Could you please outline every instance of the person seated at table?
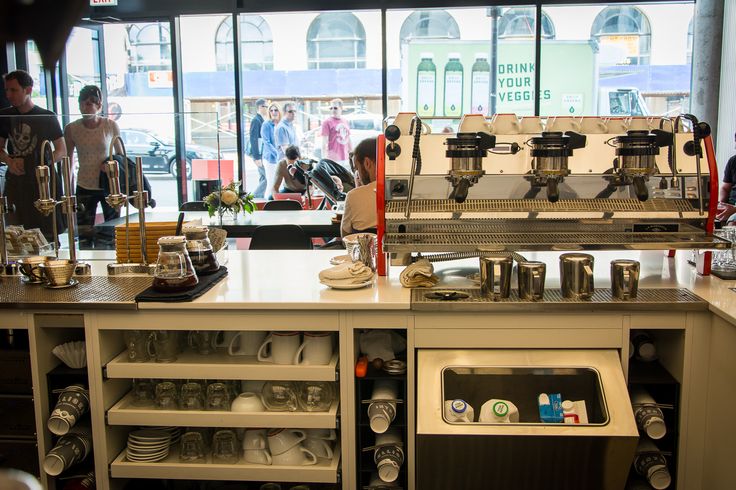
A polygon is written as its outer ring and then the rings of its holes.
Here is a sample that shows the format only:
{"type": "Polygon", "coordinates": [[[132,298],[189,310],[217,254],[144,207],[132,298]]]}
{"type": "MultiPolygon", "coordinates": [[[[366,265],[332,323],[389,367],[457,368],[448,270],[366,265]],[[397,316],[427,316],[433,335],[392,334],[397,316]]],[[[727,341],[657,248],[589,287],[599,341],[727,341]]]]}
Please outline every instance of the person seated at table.
{"type": "Polygon", "coordinates": [[[363,184],[347,193],[341,225],[341,237],[358,232],[374,232],[377,225],[376,182],[376,137],[363,139],[355,148],[351,156],[351,165],[363,184]]]}
{"type": "Polygon", "coordinates": [[[285,153],[285,158],[277,163],[272,190],[272,194],[281,193],[295,193],[304,194],[307,188],[306,179],[303,172],[297,172],[296,168],[306,171],[310,170],[309,162],[300,162],[301,155],[298,146],[291,145],[286,148],[285,153]]]}

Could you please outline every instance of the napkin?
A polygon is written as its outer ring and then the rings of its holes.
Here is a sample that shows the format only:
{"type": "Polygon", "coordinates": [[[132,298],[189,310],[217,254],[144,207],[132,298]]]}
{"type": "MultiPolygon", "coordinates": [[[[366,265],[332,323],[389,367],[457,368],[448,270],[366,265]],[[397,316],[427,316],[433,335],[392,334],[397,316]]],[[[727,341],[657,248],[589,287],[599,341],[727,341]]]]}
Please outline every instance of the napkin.
{"type": "Polygon", "coordinates": [[[319,273],[319,278],[321,282],[338,284],[343,285],[356,284],[363,283],[372,279],[374,274],[372,270],[361,262],[347,262],[324,270],[319,273]]]}
{"type": "Polygon", "coordinates": [[[400,281],[403,287],[409,288],[416,287],[433,287],[439,282],[439,278],[433,274],[433,265],[426,259],[421,259],[406,267],[400,274],[400,281]]]}

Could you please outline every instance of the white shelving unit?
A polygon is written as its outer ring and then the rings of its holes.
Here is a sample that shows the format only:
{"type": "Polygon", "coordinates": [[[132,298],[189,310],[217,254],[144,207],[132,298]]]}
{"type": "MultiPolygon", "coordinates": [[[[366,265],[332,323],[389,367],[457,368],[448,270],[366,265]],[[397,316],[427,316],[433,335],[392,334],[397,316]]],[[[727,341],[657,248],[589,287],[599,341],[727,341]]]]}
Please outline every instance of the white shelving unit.
{"type": "Polygon", "coordinates": [[[324,412],[236,412],[212,411],[166,410],[156,409],[152,406],[146,407],[133,406],[133,393],[129,393],[108,410],[108,425],[146,426],[169,426],[246,427],[281,428],[336,428],[336,418],[340,401],[335,400],[328,411],[324,412]]]}
{"type": "Polygon", "coordinates": [[[262,380],[285,381],[291,380],[308,381],[335,381],[338,356],[336,351],[328,365],[281,365],[259,361],[253,356],[230,356],[223,352],[219,352],[205,356],[189,351],[180,354],[176,362],[169,363],[147,362],[128,362],[127,351],[123,351],[107,364],[106,371],[107,378],[155,378],[178,379],[215,379],[238,380],[262,380]]]}
{"type": "Polygon", "coordinates": [[[111,464],[111,477],[116,478],[143,478],[209,480],[252,480],[257,481],[274,480],[290,482],[337,483],[337,470],[340,460],[341,449],[338,443],[334,449],[335,458],[331,461],[320,461],[317,465],[299,466],[276,466],[249,464],[242,461],[235,464],[213,464],[209,455],[206,463],[179,463],[178,451],[173,448],[168,457],[160,462],[148,463],[130,462],[126,460],[126,452],[122,451],[111,464]]]}

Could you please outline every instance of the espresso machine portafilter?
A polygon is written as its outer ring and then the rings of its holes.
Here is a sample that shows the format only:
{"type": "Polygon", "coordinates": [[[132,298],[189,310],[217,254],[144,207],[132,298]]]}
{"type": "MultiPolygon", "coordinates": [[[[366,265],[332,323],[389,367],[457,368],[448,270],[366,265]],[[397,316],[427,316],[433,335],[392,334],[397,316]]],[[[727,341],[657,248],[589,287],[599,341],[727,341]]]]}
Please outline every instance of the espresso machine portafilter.
{"type": "Polygon", "coordinates": [[[469,188],[476,184],[481,176],[485,173],[482,167],[482,159],[487,155],[487,151],[495,147],[496,136],[483,132],[475,133],[459,133],[454,137],[446,139],[446,157],[450,158],[451,166],[447,178],[451,183],[453,189],[449,197],[459,203],[463,203],[467,197],[469,188]]]}
{"type": "Polygon", "coordinates": [[[618,178],[612,183],[617,186],[632,185],[636,196],[639,201],[647,201],[649,196],[647,184],[649,177],[657,172],[656,157],[660,152],[660,148],[673,145],[674,139],[673,133],[661,130],[631,130],[625,135],[621,135],[611,139],[607,142],[615,147],[614,169],[618,178]]]}
{"type": "Polygon", "coordinates": [[[586,144],[586,136],[572,131],[563,132],[544,132],[539,136],[531,138],[527,143],[531,145],[532,171],[531,184],[533,188],[547,187],[547,199],[551,202],[557,202],[559,198],[558,186],[570,172],[568,165],[568,158],[573,155],[573,149],[583,148],[586,144]]]}

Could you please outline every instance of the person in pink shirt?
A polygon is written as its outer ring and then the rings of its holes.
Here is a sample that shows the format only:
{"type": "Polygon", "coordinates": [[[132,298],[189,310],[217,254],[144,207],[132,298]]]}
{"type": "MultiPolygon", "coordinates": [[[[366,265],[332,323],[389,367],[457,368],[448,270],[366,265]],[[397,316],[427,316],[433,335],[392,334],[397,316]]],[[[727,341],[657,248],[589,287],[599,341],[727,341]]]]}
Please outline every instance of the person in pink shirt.
{"type": "Polygon", "coordinates": [[[330,106],[331,116],[326,119],[322,124],[321,130],[322,138],[322,157],[335,161],[348,169],[348,156],[352,149],[352,145],[350,139],[350,130],[348,121],[342,118],[343,101],[337,98],[330,101],[330,106]]]}

